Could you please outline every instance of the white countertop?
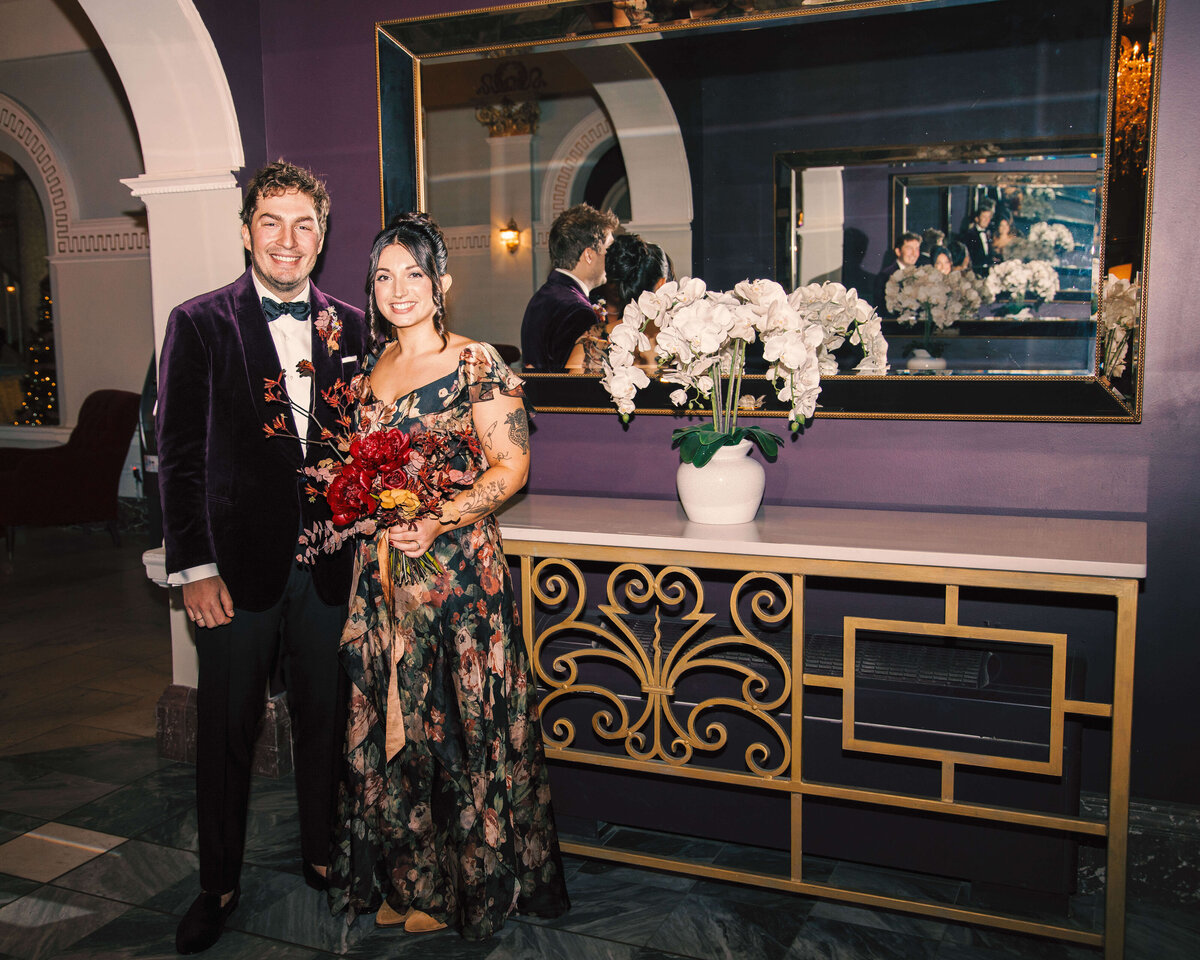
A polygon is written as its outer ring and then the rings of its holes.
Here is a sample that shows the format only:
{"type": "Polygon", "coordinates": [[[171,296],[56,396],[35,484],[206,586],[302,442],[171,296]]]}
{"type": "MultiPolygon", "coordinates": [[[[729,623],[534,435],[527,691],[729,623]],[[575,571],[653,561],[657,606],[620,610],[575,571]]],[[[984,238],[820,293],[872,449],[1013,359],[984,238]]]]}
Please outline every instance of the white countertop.
{"type": "Polygon", "coordinates": [[[837,560],[1141,579],[1146,576],[1146,526],[1143,522],[876,510],[763,506],[753,523],[726,526],[689,523],[676,501],[634,500],[536,494],[516,498],[501,510],[500,521],[504,540],[664,549],[808,559],[837,560]]]}

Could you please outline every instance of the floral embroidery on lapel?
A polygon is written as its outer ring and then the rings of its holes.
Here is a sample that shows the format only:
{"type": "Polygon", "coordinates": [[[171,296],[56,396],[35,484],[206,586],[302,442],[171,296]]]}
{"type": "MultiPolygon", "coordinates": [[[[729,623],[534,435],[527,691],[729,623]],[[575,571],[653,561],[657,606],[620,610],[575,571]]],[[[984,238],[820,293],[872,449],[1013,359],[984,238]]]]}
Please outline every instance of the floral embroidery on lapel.
{"type": "Polygon", "coordinates": [[[318,334],[325,345],[330,356],[339,349],[339,339],[342,332],[342,322],[337,314],[336,307],[331,305],[326,309],[319,312],[315,319],[314,324],[318,334]]]}

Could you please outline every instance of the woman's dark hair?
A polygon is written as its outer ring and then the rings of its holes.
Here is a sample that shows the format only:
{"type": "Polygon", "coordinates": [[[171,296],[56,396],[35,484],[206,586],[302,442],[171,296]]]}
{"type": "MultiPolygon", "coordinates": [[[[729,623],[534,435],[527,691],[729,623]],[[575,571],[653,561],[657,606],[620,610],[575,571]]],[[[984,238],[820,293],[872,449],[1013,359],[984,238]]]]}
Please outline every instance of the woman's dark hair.
{"type": "Polygon", "coordinates": [[[930,249],[929,254],[930,263],[935,264],[939,255],[945,255],[953,267],[954,259],[950,249],[942,245],[935,245],[930,249]]]}
{"type": "Polygon", "coordinates": [[[948,248],[953,268],[963,266],[970,267],[970,254],[965,245],[960,241],[953,241],[948,248]]]}
{"type": "Polygon", "coordinates": [[[672,270],[669,259],[661,246],[643,240],[635,234],[624,234],[614,238],[605,257],[606,291],[617,311],[618,318],[626,305],[637,298],[644,291],[653,290],[659,281],[671,279],[672,270]]]}
{"type": "Polygon", "coordinates": [[[440,280],[447,272],[448,256],[444,236],[435,221],[425,212],[400,213],[375,237],[370,254],[365,290],[367,297],[366,313],[372,336],[371,346],[377,353],[391,339],[393,332],[391,325],[377,313],[374,291],[374,280],[383,250],[390,245],[401,245],[410,253],[420,268],[431,280],[435,327],[441,338],[444,347],[447,342],[444,321],[445,312],[444,297],[440,280]]]}

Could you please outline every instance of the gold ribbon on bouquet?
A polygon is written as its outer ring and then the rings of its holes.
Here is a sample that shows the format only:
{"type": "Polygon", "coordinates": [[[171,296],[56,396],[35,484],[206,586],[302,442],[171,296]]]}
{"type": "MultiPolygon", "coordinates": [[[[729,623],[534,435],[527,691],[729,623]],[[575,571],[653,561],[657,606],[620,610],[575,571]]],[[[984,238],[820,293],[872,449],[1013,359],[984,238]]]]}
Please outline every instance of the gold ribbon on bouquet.
{"type": "Polygon", "coordinates": [[[396,629],[393,604],[395,589],[392,577],[388,532],[385,528],[379,535],[377,542],[377,557],[384,608],[383,619],[386,631],[390,634],[390,675],[388,685],[385,725],[385,760],[390,761],[405,745],[406,739],[399,687],[400,662],[404,652],[404,644],[396,629]]]}

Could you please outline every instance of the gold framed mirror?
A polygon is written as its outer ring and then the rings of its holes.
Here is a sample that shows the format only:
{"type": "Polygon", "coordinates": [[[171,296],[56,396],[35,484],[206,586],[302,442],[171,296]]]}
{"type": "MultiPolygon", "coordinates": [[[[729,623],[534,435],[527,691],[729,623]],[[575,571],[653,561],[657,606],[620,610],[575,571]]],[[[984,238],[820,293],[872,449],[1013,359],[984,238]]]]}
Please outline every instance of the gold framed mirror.
{"type": "MultiPolygon", "coordinates": [[[[377,24],[382,221],[404,209],[429,209],[447,233],[454,275],[450,321],[461,333],[516,344],[524,304],[549,271],[544,238],[556,212],[582,200],[613,207],[627,229],[665,246],[680,275],[697,275],[716,288],[757,276],[798,283],[784,268],[797,201],[786,182],[819,154],[824,168],[884,163],[890,192],[866,220],[874,253],[892,248],[897,184],[916,190],[914,176],[940,163],[948,174],[973,173],[975,197],[1007,187],[996,165],[1023,174],[1031,186],[1051,186],[1038,158],[1090,160],[1095,186],[1093,241],[1078,227],[1080,253],[1058,271],[1067,290],[1022,327],[995,314],[979,318],[989,332],[962,329],[955,351],[998,340],[1028,361],[1001,366],[991,356],[958,370],[912,373],[895,361],[886,376],[824,376],[817,417],[1140,421],[1151,183],[1157,94],[1156,52],[1162,26],[1162,0],[907,0],[735,0],[725,3],[639,1],[632,3],[529,3],[377,24]],[[1113,268],[1140,284],[1134,310],[1107,311],[1101,293],[1113,268]]],[[[596,376],[526,373],[527,393],[542,412],[614,412],[596,376]]],[[[650,389],[638,412],[674,413],[664,390],[650,389]]],[[[815,275],[839,280],[847,260],[815,275]]],[[[829,235],[861,228],[843,221],[829,235]]],[[[783,415],[768,401],[759,414],[783,415]]]]}

